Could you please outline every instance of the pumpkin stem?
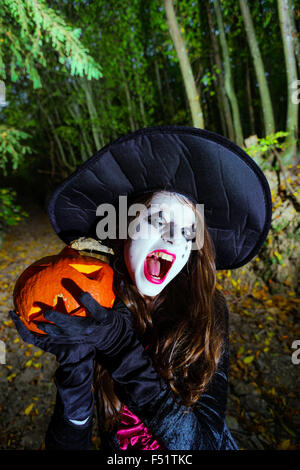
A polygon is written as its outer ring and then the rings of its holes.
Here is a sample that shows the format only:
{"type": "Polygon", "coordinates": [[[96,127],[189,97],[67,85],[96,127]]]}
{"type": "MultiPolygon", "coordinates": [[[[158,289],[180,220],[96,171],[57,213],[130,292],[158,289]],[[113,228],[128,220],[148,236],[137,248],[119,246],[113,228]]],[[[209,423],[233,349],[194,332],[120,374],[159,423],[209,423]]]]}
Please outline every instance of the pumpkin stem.
{"type": "Polygon", "coordinates": [[[76,240],[72,241],[69,246],[74,249],[79,251],[84,250],[98,251],[107,253],[114,254],[114,251],[110,248],[104,245],[103,245],[101,241],[90,238],[81,237],[76,240]]]}

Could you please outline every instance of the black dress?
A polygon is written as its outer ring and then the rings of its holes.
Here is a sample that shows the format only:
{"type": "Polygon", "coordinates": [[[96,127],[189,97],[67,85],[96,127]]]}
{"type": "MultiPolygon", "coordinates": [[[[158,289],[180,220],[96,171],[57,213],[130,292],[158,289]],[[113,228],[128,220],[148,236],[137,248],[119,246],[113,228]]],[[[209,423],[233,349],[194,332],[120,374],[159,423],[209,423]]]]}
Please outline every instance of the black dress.
{"type": "MultiPolygon", "coordinates": [[[[137,408],[133,403],[126,403],[131,411],[136,414],[152,433],[163,445],[167,450],[239,450],[225,422],[228,387],[229,346],[228,339],[228,309],[226,305],[226,319],[227,333],[222,356],[219,363],[218,369],[214,375],[206,392],[202,394],[197,403],[191,408],[180,404],[174,400],[173,395],[170,389],[162,390],[157,397],[145,406],[137,408]]],[[[63,417],[63,406],[57,394],[56,406],[46,436],[46,449],[86,450],[90,449],[91,439],[92,417],[83,425],[75,425],[63,417]]],[[[100,429],[102,449],[106,452],[123,452],[120,448],[116,433],[108,433],[100,429]]]]}

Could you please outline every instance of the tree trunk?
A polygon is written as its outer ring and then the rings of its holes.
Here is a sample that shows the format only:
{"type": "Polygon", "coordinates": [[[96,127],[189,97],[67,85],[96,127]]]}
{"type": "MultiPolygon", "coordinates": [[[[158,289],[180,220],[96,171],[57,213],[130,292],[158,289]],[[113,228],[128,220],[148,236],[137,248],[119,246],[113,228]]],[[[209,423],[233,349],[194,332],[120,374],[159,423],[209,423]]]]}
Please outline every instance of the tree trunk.
{"type": "Polygon", "coordinates": [[[104,93],[104,95],[105,103],[107,108],[107,112],[110,122],[112,125],[111,130],[111,134],[113,139],[116,139],[118,135],[114,126],[114,123],[112,119],[112,104],[109,96],[108,93],[104,93]]]}
{"type": "Polygon", "coordinates": [[[135,131],[136,128],[133,116],[133,109],[131,97],[127,81],[124,70],[123,64],[120,64],[120,69],[123,81],[125,92],[127,103],[127,105],[129,120],[131,131],[135,131]]]}
{"type": "MultiPolygon", "coordinates": [[[[68,149],[69,161],[70,165],[71,165],[75,168],[78,163],[78,162],[75,156],[73,148],[70,143],[71,142],[65,141],[66,146],[67,144],[68,149]]],[[[54,107],[54,113],[56,117],[57,122],[61,127],[62,123],[62,120],[59,114],[57,107],[54,107]]]]}
{"type": "Polygon", "coordinates": [[[60,166],[61,166],[71,171],[74,171],[74,166],[71,165],[67,160],[62,143],[59,136],[56,131],[55,126],[51,117],[48,113],[44,108],[40,102],[39,106],[46,119],[47,120],[58,149],[59,150],[60,160],[60,166]]]}
{"type": "Polygon", "coordinates": [[[172,117],[174,117],[176,112],[176,109],[175,102],[171,87],[167,70],[167,64],[163,57],[162,59],[163,61],[163,68],[162,68],[165,84],[167,90],[168,98],[168,110],[170,110],[171,116],[172,117]]]}
{"type": "Polygon", "coordinates": [[[249,64],[247,61],[246,78],[246,84],[248,103],[249,110],[250,124],[250,134],[253,135],[255,134],[255,118],[253,106],[252,101],[251,85],[250,76],[250,69],[249,64]]]}
{"type": "Polygon", "coordinates": [[[142,121],[143,127],[145,127],[147,126],[147,122],[145,110],[144,103],[143,95],[141,91],[141,85],[140,78],[138,74],[138,70],[137,72],[135,68],[134,72],[135,76],[136,90],[138,96],[139,102],[140,113],[142,121]]]}
{"type": "Polygon", "coordinates": [[[288,8],[289,4],[288,0],[278,0],[278,10],[285,58],[287,79],[287,120],[286,129],[289,134],[287,138],[287,142],[291,148],[292,158],[295,163],[297,163],[296,148],[296,143],[298,128],[298,100],[293,96],[295,92],[295,88],[298,87],[297,80],[297,72],[295,54],[293,43],[291,23],[288,8]]]}
{"type": "MultiPolygon", "coordinates": [[[[79,108],[78,101],[80,100],[72,100],[72,104],[67,108],[70,114],[79,128],[83,141],[80,146],[81,160],[83,162],[87,160],[93,154],[92,147],[90,144],[90,140],[89,135],[85,128],[80,124],[83,120],[83,116],[79,108]]],[[[72,86],[67,82],[66,83],[67,88],[71,94],[73,90],[71,89],[74,88],[77,94],[78,99],[78,94],[79,89],[78,85],[75,85],[75,81],[73,81],[72,86]]],[[[84,112],[87,110],[84,108],[84,112]]]]}
{"type": "Polygon", "coordinates": [[[169,30],[178,58],[188,100],[193,122],[193,126],[199,128],[204,128],[204,123],[203,114],[200,103],[200,92],[197,90],[191,66],[182,36],[180,32],[175,14],[173,0],[164,0],[164,4],[166,13],[169,30]]]}
{"type": "Polygon", "coordinates": [[[238,145],[243,146],[243,134],[240,117],[238,102],[234,88],[233,79],[231,71],[229,52],[228,46],[226,38],[225,33],[221,11],[219,0],[214,0],[214,5],[216,16],[220,37],[220,41],[223,54],[225,75],[225,90],[231,105],[232,110],[234,127],[235,135],[235,140],[238,145]]]}
{"type": "MultiPolygon", "coordinates": [[[[219,100],[221,101],[221,107],[224,113],[225,117],[227,131],[227,135],[230,140],[234,141],[234,129],[231,111],[229,102],[225,92],[224,79],[223,70],[220,51],[219,45],[216,38],[213,20],[209,4],[205,2],[208,19],[209,26],[210,30],[210,35],[213,48],[215,63],[220,72],[217,76],[218,77],[217,84],[219,100]]],[[[199,9],[202,8],[202,4],[199,0],[199,9]]]]}
{"type": "Polygon", "coordinates": [[[100,128],[98,124],[99,120],[98,114],[94,104],[93,94],[92,92],[91,83],[86,79],[81,78],[79,81],[85,93],[86,97],[87,105],[91,120],[92,133],[94,140],[95,146],[98,151],[104,144],[102,133],[100,128]]]}
{"type": "MultiPolygon", "coordinates": [[[[228,136],[228,132],[227,127],[224,110],[224,105],[222,99],[222,95],[220,83],[220,78],[219,73],[216,72],[216,80],[213,80],[213,85],[217,100],[218,106],[217,110],[214,109],[213,120],[214,124],[216,124],[216,110],[217,112],[217,116],[220,121],[222,130],[222,135],[228,136]]],[[[214,69],[217,64],[215,45],[215,36],[213,39],[213,25],[209,22],[209,27],[211,40],[213,47],[213,51],[209,53],[210,65],[212,73],[213,74],[214,69]]],[[[206,7],[207,11],[210,10],[208,5],[206,2],[206,7]]],[[[199,0],[199,5],[201,2],[199,0]]],[[[200,11],[199,14],[200,17],[200,11]]],[[[210,19],[211,21],[211,16],[210,19]]]]}
{"type": "Polygon", "coordinates": [[[265,74],[264,66],[259,47],[250,11],[246,0],[239,0],[240,7],[246,31],[248,42],[252,57],[258,83],[263,113],[265,130],[266,136],[275,132],[275,123],[273,110],[270,93],[265,74]]]}
{"type": "Polygon", "coordinates": [[[155,50],[154,57],[154,63],[155,71],[157,86],[159,94],[159,98],[162,116],[164,117],[164,104],[162,88],[162,83],[160,74],[158,61],[156,52],[155,50]]]}
{"type": "Polygon", "coordinates": [[[291,25],[291,32],[293,40],[294,45],[294,49],[297,63],[298,71],[299,77],[300,75],[300,43],[299,38],[300,34],[297,31],[296,25],[295,22],[295,9],[293,0],[290,0],[289,5],[289,9],[291,25]]]}
{"type": "MultiPolygon", "coordinates": [[[[224,105],[222,98],[222,94],[221,89],[219,77],[218,76],[216,81],[215,79],[213,82],[214,89],[216,94],[218,106],[217,113],[218,116],[221,123],[222,133],[224,136],[228,136],[228,132],[226,120],[225,116],[224,105]]],[[[216,62],[214,57],[212,56],[210,57],[211,61],[211,66],[212,70],[216,62]]],[[[214,113],[214,122],[216,119],[216,113],[214,113]]]]}
{"type": "Polygon", "coordinates": [[[88,158],[93,154],[92,148],[89,141],[89,137],[87,134],[86,130],[81,126],[80,125],[80,120],[81,116],[78,107],[77,103],[73,103],[68,109],[71,115],[75,121],[77,121],[79,126],[83,141],[84,152],[81,148],[81,160],[84,161],[88,158]]]}

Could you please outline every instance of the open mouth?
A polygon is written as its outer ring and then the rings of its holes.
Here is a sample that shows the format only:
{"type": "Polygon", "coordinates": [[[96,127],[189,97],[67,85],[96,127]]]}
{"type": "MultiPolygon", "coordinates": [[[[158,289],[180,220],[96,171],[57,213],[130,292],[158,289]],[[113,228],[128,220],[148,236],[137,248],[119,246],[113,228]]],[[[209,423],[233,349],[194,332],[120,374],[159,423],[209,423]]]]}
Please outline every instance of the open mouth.
{"type": "Polygon", "coordinates": [[[154,250],[153,252],[149,253],[146,257],[144,264],[144,274],[148,281],[158,284],[162,283],[165,279],[176,258],[175,254],[173,254],[165,250],[154,250]]]}

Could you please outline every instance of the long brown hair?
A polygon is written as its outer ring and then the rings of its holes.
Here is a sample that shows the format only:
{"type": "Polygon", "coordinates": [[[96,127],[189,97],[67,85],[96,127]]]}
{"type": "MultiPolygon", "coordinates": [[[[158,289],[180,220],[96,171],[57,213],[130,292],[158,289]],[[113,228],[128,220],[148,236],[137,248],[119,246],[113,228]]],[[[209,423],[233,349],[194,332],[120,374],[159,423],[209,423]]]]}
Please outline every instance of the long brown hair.
{"type": "MultiPolygon", "coordinates": [[[[188,262],[175,278],[156,297],[145,300],[140,294],[128,274],[123,255],[123,240],[117,240],[113,242],[114,260],[111,264],[115,271],[113,288],[115,293],[126,305],[131,312],[136,331],[143,344],[148,346],[147,351],[151,356],[155,369],[169,384],[175,399],[188,406],[192,406],[199,398],[208,385],[217,368],[224,344],[225,320],[223,313],[224,297],[216,288],[216,271],[214,257],[214,246],[203,219],[192,203],[178,194],[174,194],[180,201],[191,206],[195,213],[197,222],[202,221],[204,243],[197,237],[198,250],[192,250],[188,262]]],[[[113,381],[105,368],[99,363],[95,366],[94,389],[97,394],[100,418],[106,430],[111,430],[121,417],[122,405],[117,395],[113,381]]],[[[154,194],[141,196],[137,201],[149,207],[154,194]]]]}

